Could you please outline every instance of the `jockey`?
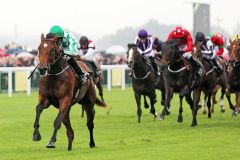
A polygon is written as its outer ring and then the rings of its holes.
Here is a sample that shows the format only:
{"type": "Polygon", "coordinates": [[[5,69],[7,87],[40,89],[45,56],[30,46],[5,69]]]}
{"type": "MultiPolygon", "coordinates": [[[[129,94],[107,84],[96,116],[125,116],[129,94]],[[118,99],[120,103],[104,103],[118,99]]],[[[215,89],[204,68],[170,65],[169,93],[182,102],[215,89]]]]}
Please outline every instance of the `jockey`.
{"type": "Polygon", "coordinates": [[[59,26],[52,26],[50,30],[50,34],[52,34],[58,37],[58,45],[60,42],[60,46],[62,47],[65,57],[66,55],[67,62],[78,76],[79,77],[82,84],[84,84],[86,81],[88,77],[88,73],[82,71],[82,70],[78,65],[74,58],[72,57],[77,56],[78,56],[78,43],[76,39],[72,33],[68,32],[64,32],[62,28],[59,26]]]}
{"type": "Polygon", "coordinates": [[[211,40],[209,39],[211,38],[205,37],[205,35],[201,32],[197,32],[196,35],[195,40],[195,44],[200,43],[202,43],[201,48],[201,52],[203,57],[210,60],[211,64],[212,64],[217,75],[218,76],[220,76],[223,71],[219,66],[215,58],[216,58],[216,56],[213,51],[213,44],[211,40]]]}
{"type": "Polygon", "coordinates": [[[223,35],[219,33],[214,33],[216,34],[209,34],[210,39],[214,45],[214,50],[213,50],[216,54],[218,56],[222,56],[222,55],[224,51],[224,39],[223,35]]]}
{"type": "Polygon", "coordinates": [[[152,46],[153,48],[153,44],[154,40],[152,36],[150,35],[148,35],[148,33],[145,29],[141,29],[138,33],[138,35],[135,39],[134,44],[138,45],[137,46],[138,52],[145,57],[149,59],[152,65],[154,70],[157,75],[160,75],[160,72],[156,63],[154,59],[154,52],[152,46]]]}
{"type": "Polygon", "coordinates": [[[155,50],[157,54],[161,54],[162,48],[162,46],[164,42],[158,39],[160,38],[156,37],[154,39],[153,46],[153,50],[155,50]]]}
{"type": "Polygon", "coordinates": [[[89,40],[86,36],[82,36],[79,41],[80,46],[79,51],[80,51],[81,59],[82,60],[87,64],[88,64],[89,67],[92,68],[94,76],[95,77],[97,77],[99,74],[99,72],[98,72],[94,56],[95,52],[95,46],[92,40],[89,40]]]}
{"type": "Polygon", "coordinates": [[[194,77],[195,81],[199,76],[200,78],[200,74],[199,72],[200,66],[195,60],[192,56],[191,52],[194,46],[193,43],[192,37],[189,31],[184,28],[180,26],[177,26],[176,28],[172,30],[168,37],[167,41],[171,39],[177,39],[179,43],[178,44],[179,54],[182,54],[183,56],[183,57],[187,58],[193,67],[194,73],[194,77]]]}

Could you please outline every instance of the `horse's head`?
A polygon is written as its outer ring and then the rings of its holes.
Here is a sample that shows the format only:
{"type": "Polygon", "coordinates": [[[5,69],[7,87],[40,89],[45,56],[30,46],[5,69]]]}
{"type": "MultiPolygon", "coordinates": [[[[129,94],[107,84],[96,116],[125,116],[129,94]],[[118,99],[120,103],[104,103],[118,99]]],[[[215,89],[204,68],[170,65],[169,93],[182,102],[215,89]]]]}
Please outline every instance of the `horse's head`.
{"type": "Polygon", "coordinates": [[[229,54],[230,58],[230,62],[233,61],[240,59],[240,40],[237,39],[233,41],[230,40],[229,54]]]}
{"type": "Polygon", "coordinates": [[[179,55],[175,53],[177,52],[175,51],[179,50],[177,49],[178,41],[174,39],[172,39],[168,41],[163,44],[162,51],[161,55],[162,55],[161,65],[165,66],[173,62],[179,58],[179,55]]]}
{"type": "Polygon", "coordinates": [[[193,56],[200,58],[202,57],[201,47],[203,43],[202,42],[198,42],[198,44],[197,42],[194,48],[191,53],[192,53],[193,56]]]}
{"type": "Polygon", "coordinates": [[[140,55],[137,49],[137,48],[136,44],[128,44],[127,59],[127,63],[130,68],[132,68],[133,64],[136,59],[138,59],[139,56],[140,58],[140,55]]]}
{"type": "Polygon", "coordinates": [[[40,72],[41,75],[46,75],[46,72],[50,67],[52,65],[62,56],[61,45],[58,45],[58,37],[53,35],[47,35],[46,39],[42,33],[41,38],[41,42],[38,48],[39,53],[38,54],[39,60],[39,64],[38,68],[40,72]]]}

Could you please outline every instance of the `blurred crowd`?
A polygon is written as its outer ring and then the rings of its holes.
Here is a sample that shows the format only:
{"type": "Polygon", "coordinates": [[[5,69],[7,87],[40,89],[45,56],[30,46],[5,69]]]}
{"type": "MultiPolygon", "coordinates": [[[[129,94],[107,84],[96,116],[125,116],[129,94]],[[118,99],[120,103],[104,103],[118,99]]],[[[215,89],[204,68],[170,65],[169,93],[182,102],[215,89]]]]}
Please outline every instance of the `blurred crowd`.
{"type": "MultiPolygon", "coordinates": [[[[38,55],[38,50],[30,48],[30,47],[20,45],[15,43],[11,43],[4,46],[4,48],[0,48],[0,67],[16,67],[31,66],[35,66],[38,64],[38,60],[37,53],[38,55]]],[[[125,53],[119,54],[113,55],[115,54],[106,54],[105,51],[97,51],[95,54],[95,58],[98,63],[102,65],[107,65],[122,64],[126,64],[126,55],[125,53]]]]}

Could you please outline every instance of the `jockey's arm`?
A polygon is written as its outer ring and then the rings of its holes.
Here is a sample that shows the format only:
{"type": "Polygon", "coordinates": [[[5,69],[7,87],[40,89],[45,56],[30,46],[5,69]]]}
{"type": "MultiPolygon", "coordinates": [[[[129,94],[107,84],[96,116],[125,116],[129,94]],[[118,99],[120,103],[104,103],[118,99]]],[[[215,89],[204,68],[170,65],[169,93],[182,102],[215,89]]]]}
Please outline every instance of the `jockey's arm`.
{"type": "Polygon", "coordinates": [[[209,42],[208,40],[206,44],[207,50],[202,50],[200,51],[204,54],[213,54],[213,44],[209,39],[209,42]]]}
{"type": "Polygon", "coordinates": [[[82,53],[81,58],[83,60],[93,60],[94,54],[95,54],[95,50],[93,48],[89,48],[86,54],[84,56],[82,53]]]}
{"type": "Polygon", "coordinates": [[[218,48],[218,52],[216,53],[219,57],[220,56],[222,55],[224,51],[224,47],[223,46],[219,46],[218,48]]]}
{"type": "Polygon", "coordinates": [[[191,52],[194,47],[192,38],[190,34],[187,36],[187,44],[186,42],[187,48],[183,51],[186,52],[191,52]]]}
{"type": "MultiPolygon", "coordinates": [[[[153,43],[153,38],[151,36],[150,41],[150,42],[147,48],[144,52],[146,54],[150,53],[151,51],[152,53],[153,47],[152,49],[153,43]]],[[[147,38],[147,40],[148,40],[148,39],[147,38]]]]}

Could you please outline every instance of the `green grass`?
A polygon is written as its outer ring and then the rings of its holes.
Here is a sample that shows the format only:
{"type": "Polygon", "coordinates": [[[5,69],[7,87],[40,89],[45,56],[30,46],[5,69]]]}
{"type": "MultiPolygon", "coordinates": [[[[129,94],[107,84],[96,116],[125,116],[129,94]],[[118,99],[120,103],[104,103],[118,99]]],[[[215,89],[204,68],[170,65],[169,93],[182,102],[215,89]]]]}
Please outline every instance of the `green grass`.
{"type": "MultiPolygon", "coordinates": [[[[70,160],[74,160],[78,159],[85,160],[151,160],[155,159],[178,160],[215,160],[224,159],[228,160],[235,159],[239,159],[240,153],[238,148],[240,144],[240,128],[239,117],[232,117],[228,106],[225,113],[220,113],[218,105],[216,107],[212,119],[208,119],[206,115],[203,116],[200,109],[198,113],[198,127],[192,128],[190,127],[192,115],[189,108],[184,101],[184,113],[183,111],[184,122],[180,124],[177,123],[178,107],[179,101],[176,95],[172,102],[171,115],[166,117],[164,121],[154,120],[152,115],[149,114],[149,109],[143,108],[142,120],[141,124],[137,124],[136,107],[132,89],[128,88],[124,91],[118,88],[111,91],[104,90],[104,96],[109,106],[107,109],[96,107],[95,126],[94,132],[96,147],[92,149],[89,148],[89,136],[86,124],[86,117],[81,118],[81,109],[77,104],[72,108],[71,115],[72,124],[75,134],[75,138],[73,142],[73,151],[67,152],[67,139],[65,127],[63,124],[57,135],[56,149],[48,149],[45,147],[51,138],[53,130],[53,122],[57,114],[58,110],[52,107],[43,111],[40,121],[40,131],[42,138],[41,142],[32,142],[33,125],[35,114],[35,107],[37,103],[37,93],[33,93],[32,96],[28,96],[24,93],[15,93],[12,98],[8,98],[6,94],[0,94],[0,160],[10,160],[40,159],[44,160],[48,159],[55,160],[63,159],[70,160]]],[[[158,100],[156,109],[159,114],[162,108],[158,100]]]]}

